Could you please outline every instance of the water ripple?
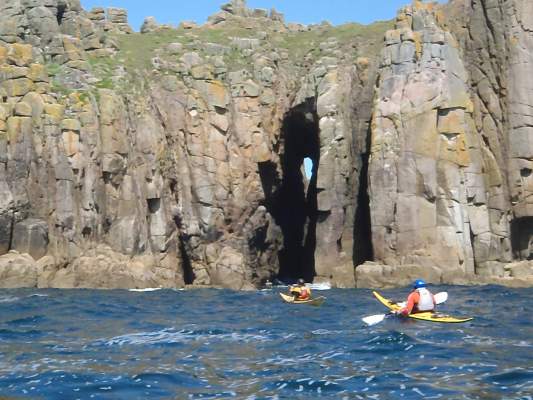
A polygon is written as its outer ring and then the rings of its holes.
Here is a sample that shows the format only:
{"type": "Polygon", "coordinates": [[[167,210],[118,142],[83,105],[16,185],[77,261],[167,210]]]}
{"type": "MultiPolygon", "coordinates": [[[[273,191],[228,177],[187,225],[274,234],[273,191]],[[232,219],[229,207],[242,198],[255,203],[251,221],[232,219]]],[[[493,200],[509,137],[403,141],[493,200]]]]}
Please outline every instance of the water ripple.
{"type": "MultiPolygon", "coordinates": [[[[124,291],[0,290],[0,397],[52,399],[225,399],[299,399],[320,398],[343,399],[530,399],[533,391],[532,319],[527,311],[533,289],[441,287],[451,294],[442,311],[477,316],[473,322],[459,325],[436,324],[389,319],[373,327],[363,327],[360,317],[385,311],[367,290],[328,290],[328,299],[322,308],[282,305],[276,291],[245,293],[217,290],[176,291],[166,290],[136,292],[124,291]]],[[[401,298],[405,291],[387,291],[388,296],[401,298]]]]}

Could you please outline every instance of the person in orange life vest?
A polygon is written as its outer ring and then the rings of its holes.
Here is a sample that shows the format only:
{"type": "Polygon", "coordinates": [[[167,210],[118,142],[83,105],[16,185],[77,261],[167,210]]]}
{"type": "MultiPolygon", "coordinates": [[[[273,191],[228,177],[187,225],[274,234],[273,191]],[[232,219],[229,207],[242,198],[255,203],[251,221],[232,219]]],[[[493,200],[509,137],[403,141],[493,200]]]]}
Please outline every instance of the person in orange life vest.
{"type": "Polygon", "coordinates": [[[295,300],[307,300],[311,298],[311,290],[305,286],[305,282],[301,277],[297,282],[297,286],[291,286],[289,289],[290,293],[293,295],[295,300]]]}
{"type": "Polygon", "coordinates": [[[413,286],[414,290],[410,293],[407,299],[407,305],[402,309],[397,312],[405,316],[413,313],[426,311],[430,311],[434,310],[436,305],[434,297],[432,293],[427,289],[427,285],[425,281],[420,279],[415,281],[413,286]]]}

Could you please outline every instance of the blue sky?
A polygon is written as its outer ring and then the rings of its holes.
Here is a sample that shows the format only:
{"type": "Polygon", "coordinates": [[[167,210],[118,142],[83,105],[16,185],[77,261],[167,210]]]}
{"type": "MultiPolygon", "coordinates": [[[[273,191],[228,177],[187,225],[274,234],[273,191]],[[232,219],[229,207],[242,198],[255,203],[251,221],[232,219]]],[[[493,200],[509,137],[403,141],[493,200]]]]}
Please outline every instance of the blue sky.
{"type": "MultiPolygon", "coordinates": [[[[298,22],[307,24],[316,23],[327,20],[336,25],[348,22],[370,23],[379,20],[384,20],[393,18],[399,8],[406,4],[410,4],[411,0],[274,0],[248,0],[248,7],[253,8],[264,8],[269,9],[273,7],[285,14],[287,22],[298,22]]],[[[146,16],[154,16],[158,22],[178,25],[183,20],[193,20],[199,23],[204,23],[208,16],[218,11],[225,0],[153,0],[149,1],[129,0],[80,0],[83,6],[87,11],[96,6],[108,7],[110,6],[128,9],[130,25],[137,31],[146,16]]],[[[447,0],[438,0],[443,4],[447,0]]]]}

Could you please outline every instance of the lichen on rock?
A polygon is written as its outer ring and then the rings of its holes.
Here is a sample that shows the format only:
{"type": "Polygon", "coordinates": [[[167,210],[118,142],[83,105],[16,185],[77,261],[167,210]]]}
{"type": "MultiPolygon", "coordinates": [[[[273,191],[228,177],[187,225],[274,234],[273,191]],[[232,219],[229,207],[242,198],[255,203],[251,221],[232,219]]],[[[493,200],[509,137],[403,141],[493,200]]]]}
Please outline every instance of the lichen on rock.
{"type": "Polygon", "coordinates": [[[0,286],[81,287],[99,288],[214,286],[246,291],[274,278],[328,281],[338,287],[399,285],[418,275],[435,282],[527,284],[531,270],[524,264],[508,264],[533,257],[531,112],[533,101],[525,75],[531,72],[531,15],[527,0],[499,1],[489,12],[484,2],[465,1],[436,6],[418,1],[400,11],[397,19],[368,25],[288,24],[279,12],[248,8],[244,0],[232,0],[202,26],[188,21],[173,27],[147,18],[139,34],[129,27],[126,10],[114,8],[83,11],[78,1],[36,0],[29,3],[8,0],[0,4],[0,286]],[[310,177],[302,169],[305,158],[313,163],[310,177]]]}

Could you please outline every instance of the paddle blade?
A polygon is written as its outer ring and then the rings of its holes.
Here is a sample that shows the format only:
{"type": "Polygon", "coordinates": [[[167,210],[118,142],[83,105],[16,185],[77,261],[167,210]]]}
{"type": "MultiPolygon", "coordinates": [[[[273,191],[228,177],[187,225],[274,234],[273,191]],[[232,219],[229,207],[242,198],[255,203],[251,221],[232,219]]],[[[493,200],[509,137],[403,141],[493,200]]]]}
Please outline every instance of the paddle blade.
{"type": "Polygon", "coordinates": [[[440,292],[434,295],[435,303],[437,304],[441,304],[445,302],[448,298],[448,293],[446,292],[440,292]]]}
{"type": "Polygon", "coordinates": [[[370,326],[377,324],[381,322],[385,319],[386,315],[387,314],[381,314],[377,315],[373,315],[362,318],[363,322],[370,326]]]}

